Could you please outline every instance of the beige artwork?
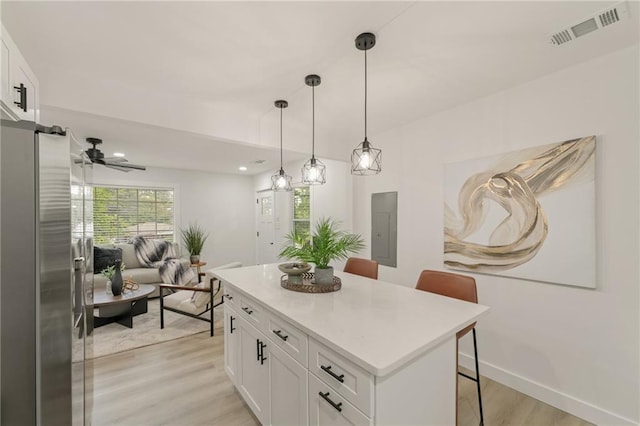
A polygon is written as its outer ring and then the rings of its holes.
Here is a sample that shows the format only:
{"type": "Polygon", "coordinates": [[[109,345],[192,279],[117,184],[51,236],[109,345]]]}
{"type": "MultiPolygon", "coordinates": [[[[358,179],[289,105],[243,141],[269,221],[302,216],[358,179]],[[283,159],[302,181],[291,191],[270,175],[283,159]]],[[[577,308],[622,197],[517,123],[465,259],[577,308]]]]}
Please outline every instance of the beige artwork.
{"type": "Polygon", "coordinates": [[[523,150],[490,158],[472,160],[447,165],[445,171],[445,192],[444,262],[447,267],[555,283],[595,288],[595,135],[582,138],[523,150]],[[579,268],[578,273],[570,268],[579,268]]]}

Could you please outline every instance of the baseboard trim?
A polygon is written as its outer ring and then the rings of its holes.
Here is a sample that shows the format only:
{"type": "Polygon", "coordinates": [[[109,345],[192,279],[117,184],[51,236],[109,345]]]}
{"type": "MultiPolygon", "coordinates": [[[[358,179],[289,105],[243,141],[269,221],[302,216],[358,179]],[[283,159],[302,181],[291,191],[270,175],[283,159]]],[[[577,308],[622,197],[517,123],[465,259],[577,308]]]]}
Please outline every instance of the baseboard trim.
{"type": "MultiPolygon", "coordinates": [[[[549,387],[513,373],[489,363],[480,360],[480,370],[482,375],[534,398],[597,425],[634,426],[639,426],[640,424],[629,419],[549,387]]],[[[471,370],[475,370],[473,357],[459,351],[459,364],[471,370]]]]}

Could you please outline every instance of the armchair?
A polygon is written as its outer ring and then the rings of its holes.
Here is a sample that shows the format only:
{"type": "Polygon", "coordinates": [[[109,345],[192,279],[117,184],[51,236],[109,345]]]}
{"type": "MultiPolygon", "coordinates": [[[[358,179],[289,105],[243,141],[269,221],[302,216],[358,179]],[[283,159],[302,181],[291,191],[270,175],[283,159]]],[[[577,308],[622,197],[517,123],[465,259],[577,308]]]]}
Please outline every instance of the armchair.
{"type": "Polygon", "coordinates": [[[200,283],[195,286],[180,286],[169,284],[159,284],[160,298],[160,321],[162,330],[164,327],[164,311],[166,310],[211,323],[210,324],[210,336],[214,336],[214,313],[213,309],[223,303],[221,288],[221,282],[212,276],[215,270],[235,268],[243,266],[238,262],[235,262],[213,268],[205,272],[205,279],[200,283]],[[175,292],[167,295],[162,294],[167,290],[175,292]],[[207,317],[203,316],[207,312],[211,314],[207,317]],[[217,302],[215,300],[218,295],[220,296],[217,302]]]}

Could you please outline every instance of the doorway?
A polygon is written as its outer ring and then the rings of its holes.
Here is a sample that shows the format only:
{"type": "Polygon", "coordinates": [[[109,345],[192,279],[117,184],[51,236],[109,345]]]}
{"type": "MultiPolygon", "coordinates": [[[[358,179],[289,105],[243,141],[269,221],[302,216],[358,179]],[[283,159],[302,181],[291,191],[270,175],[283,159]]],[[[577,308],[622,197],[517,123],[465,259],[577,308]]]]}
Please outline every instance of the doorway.
{"type": "Polygon", "coordinates": [[[273,263],[277,261],[277,256],[275,252],[275,219],[276,211],[274,200],[274,192],[271,190],[257,192],[256,202],[257,234],[257,264],[273,263]]]}

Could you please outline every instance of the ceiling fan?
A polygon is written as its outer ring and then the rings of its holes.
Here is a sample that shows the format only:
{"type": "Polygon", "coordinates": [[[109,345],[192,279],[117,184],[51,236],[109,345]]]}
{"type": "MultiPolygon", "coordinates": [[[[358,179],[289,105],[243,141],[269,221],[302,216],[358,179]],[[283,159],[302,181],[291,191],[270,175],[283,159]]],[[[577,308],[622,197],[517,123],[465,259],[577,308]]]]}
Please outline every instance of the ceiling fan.
{"type": "Polygon", "coordinates": [[[92,144],[92,148],[87,149],[85,152],[92,163],[100,164],[113,169],[125,172],[128,172],[132,170],[146,170],[146,167],[129,163],[124,157],[105,157],[101,150],[96,147],[102,143],[102,139],[90,137],[85,139],[88,143],[92,144]]]}

